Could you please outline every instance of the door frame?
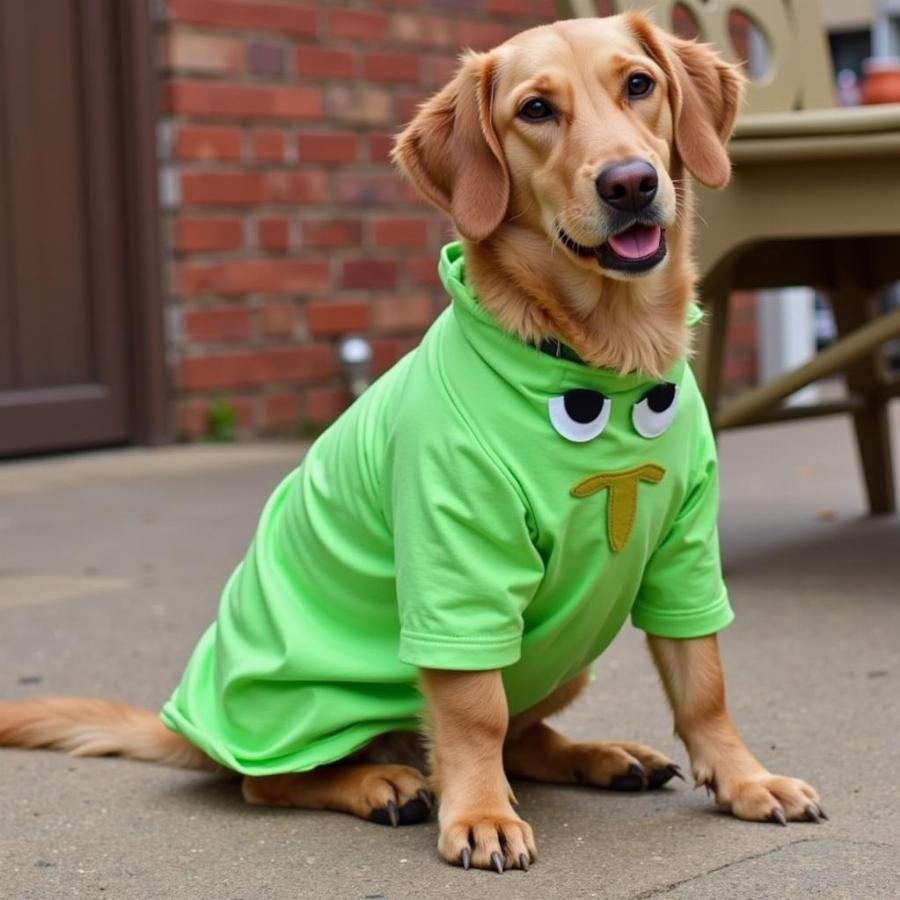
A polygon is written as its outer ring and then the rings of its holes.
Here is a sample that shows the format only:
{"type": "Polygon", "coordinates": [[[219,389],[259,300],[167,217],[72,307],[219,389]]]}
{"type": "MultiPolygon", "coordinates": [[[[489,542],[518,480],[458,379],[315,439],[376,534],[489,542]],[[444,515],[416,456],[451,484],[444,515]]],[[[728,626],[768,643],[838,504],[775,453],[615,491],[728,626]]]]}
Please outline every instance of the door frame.
{"type": "Polygon", "coordinates": [[[151,11],[152,0],[116,4],[119,45],[118,65],[121,89],[119,95],[119,120],[122,124],[123,176],[122,195],[130,201],[123,204],[126,256],[125,264],[127,335],[129,344],[131,444],[155,445],[172,442],[173,432],[165,347],[161,239],[162,224],[158,194],[157,132],[159,90],[154,51],[154,24],[151,11]]]}

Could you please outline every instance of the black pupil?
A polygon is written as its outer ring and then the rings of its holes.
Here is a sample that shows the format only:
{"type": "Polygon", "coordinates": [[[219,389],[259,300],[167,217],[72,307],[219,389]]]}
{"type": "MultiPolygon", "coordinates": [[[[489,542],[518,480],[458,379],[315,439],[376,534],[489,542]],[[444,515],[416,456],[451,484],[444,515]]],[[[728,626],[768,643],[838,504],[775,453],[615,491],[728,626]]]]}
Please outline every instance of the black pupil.
{"type": "Polygon", "coordinates": [[[603,409],[604,404],[607,398],[601,393],[586,389],[574,389],[564,393],[564,404],[566,412],[571,419],[580,424],[586,424],[592,422],[598,418],[603,409]]]}
{"type": "Polygon", "coordinates": [[[674,400],[676,386],[671,383],[663,383],[653,388],[645,395],[649,408],[655,413],[661,413],[667,410],[672,404],[674,400]]]}
{"type": "Polygon", "coordinates": [[[629,90],[632,95],[641,95],[647,92],[650,86],[650,81],[648,77],[643,75],[633,75],[629,81],[629,90]]]}
{"type": "Polygon", "coordinates": [[[546,116],[549,110],[546,104],[540,100],[531,100],[525,107],[525,112],[528,117],[533,118],[541,118],[546,116]]]}

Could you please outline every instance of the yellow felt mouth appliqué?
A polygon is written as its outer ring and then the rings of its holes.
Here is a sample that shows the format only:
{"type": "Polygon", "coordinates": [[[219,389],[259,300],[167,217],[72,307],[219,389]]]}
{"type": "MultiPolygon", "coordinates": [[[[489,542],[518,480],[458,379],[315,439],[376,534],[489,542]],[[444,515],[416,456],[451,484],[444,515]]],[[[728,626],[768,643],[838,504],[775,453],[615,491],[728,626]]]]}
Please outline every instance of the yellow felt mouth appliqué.
{"type": "Polygon", "coordinates": [[[594,474],[585,478],[572,487],[570,493],[577,498],[586,498],[604,489],[609,489],[608,512],[607,516],[609,541],[613,552],[619,553],[626,545],[632,531],[637,511],[637,499],[639,482],[659,483],[665,475],[665,468],[655,464],[646,464],[619,472],[594,474]]]}

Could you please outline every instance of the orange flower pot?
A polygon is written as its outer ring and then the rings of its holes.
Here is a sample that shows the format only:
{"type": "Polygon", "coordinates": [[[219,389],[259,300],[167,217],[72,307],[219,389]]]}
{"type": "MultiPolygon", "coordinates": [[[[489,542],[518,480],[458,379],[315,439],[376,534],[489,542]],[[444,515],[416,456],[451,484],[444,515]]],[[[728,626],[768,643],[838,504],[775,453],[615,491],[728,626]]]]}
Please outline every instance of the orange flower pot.
{"type": "Polygon", "coordinates": [[[869,104],[900,103],[900,58],[880,58],[866,60],[864,64],[864,77],[862,85],[862,103],[869,104]]]}

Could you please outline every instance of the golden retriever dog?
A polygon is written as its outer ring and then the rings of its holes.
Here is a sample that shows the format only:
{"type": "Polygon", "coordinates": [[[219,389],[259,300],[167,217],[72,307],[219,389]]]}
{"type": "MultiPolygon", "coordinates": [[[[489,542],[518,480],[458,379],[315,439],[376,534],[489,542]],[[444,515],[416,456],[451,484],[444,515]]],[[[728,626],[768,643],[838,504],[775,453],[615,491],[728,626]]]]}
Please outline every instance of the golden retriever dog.
{"type": "MultiPolygon", "coordinates": [[[[545,343],[572,352],[581,366],[660,378],[691,351],[687,315],[696,282],[691,257],[691,177],[709,188],[724,188],[731,172],[726,147],[742,97],[742,76],[703,45],[674,38],[638,14],[561,22],[525,31],[488,53],[468,53],[453,81],[425,104],[397,140],[393,159],[426,199],[450,215],[462,239],[467,281],[484,312],[539,360],[545,343]]],[[[681,773],[669,758],[639,743],[571,741],[544,721],[573,701],[587,684],[587,668],[561,681],[528,709],[511,709],[502,669],[459,671],[424,662],[410,667],[412,686],[422,704],[421,734],[394,731],[372,737],[352,753],[311,768],[243,775],[243,794],[249,803],[340,811],[392,825],[422,821],[438,803],[439,855],[451,864],[489,869],[526,869],[537,857],[533,831],[517,812],[508,777],[630,790],[658,787],[681,773]]],[[[694,781],[711,789],[717,804],[740,819],[782,824],[824,819],[816,791],[802,780],[770,773],[745,745],[726,710],[723,674],[715,634],[684,639],[649,635],[649,647],[674,715],[675,730],[687,749],[694,781]]],[[[78,755],[114,754],[176,766],[216,770],[230,767],[164,725],[156,714],[111,701],[77,698],[43,698],[0,704],[0,745],[52,748],[78,755]]]]}

